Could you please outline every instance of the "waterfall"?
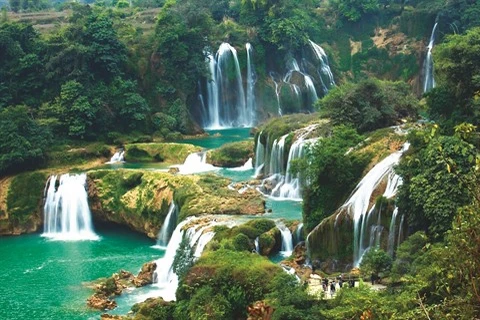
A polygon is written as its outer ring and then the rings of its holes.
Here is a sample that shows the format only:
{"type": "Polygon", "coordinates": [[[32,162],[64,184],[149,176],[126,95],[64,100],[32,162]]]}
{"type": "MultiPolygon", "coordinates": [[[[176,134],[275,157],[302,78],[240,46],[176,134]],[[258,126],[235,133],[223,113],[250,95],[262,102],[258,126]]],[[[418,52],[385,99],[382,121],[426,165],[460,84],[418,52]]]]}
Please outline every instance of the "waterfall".
{"type": "Polygon", "coordinates": [[[404,220],[405,216],[402,214],[399,225],[399,230],[397,242],[397,246],[400,245],[402,238],[403,234],[403,230],[404,220]]]}
{"type": "MultiPolygon", "coordinates": [[[[273,172],[276,176],[277,183],[271,193],[271,196],[282,199],[297,200],[295,201],[302,200],[302,188],[303,182],[300,173],[292,174],[291,171],[291,167],[293,162],[304,157],[308,146],[314,143],[318,140],[317,138],[309,139],[304,139],[319,125],[315,124],[299,130],[301,130],[299,134],[297,131],[298,138],[293,143],[290,148],[287,163],[285,176],[277,176],[283,172],[280,170],[273,172]]],[[[274,156],[272,147],[272,155],[271,162],[274,156]]],[[[283,160],[283,150],[282,152],[282,162],[283,160]]],[[[276,157],[281,157],[277,153],[276,157]]]]}
{"type": "Polygon", "coordinates": [[[285,135],[284,135],[279,139],[275,139],[272,146],[272,149],[270,157],[270,164],[269,169],[270,175],[279,174],[281,174],[284,170],[285,166],[284,165],[284,153],[285,141],[288,134],[285,135]]]}
{"type": "Polygon", "coordinates": [[[217,129],[221,127],[220,122],[220,114],[219,101],[217,80],[216,61],[212,54],[207,55],[207,60],[209,68],[210,78],[207,82],[207,90],[208,112],[208,118],[206,121],[206,127],[213,129],[217,129]]]}
{"type": "Polygon", "coordinates": [[[171,301],[175,300],[175,293],[178,286],[178,278],[173,269],[173,264],[175,256],[180,247],[183,237],[187,237],[190,249],[192,250],[194,259],[198,259],[201,255],[205,247],[213,238],[215,234],[212,230],[214,225],[225,225],[229,227],[234,226],[237,222],[231,219],[225,217],[217,218],[213,216],[211,217],[190,217],[179,223],[175,229],[167,246],[164,256],[156,261],[157,268],[154,272],[154,285],[159,291],[154,292],[155,296],[160,296],[166,301],[171,301]],[[196,224],[198,220],[202,225],[196,224]]]}
{"type": "Polygon", "coordinates": [[[436,22],[433,27],[429,42],[427,49],[427,55],[424,64],[424,83],[423,92],[425,93],[429,91],[433,88],[435,87],[435,83],[433,71],[434,64],[433,60],[432,51],[434,45],[435,37],[435,33],[438,23],[436,22]]]}
{"type": "Polygon", "coordinates": [[[250,158],[245,162],[245,164],[239,167],[234,168],[230,168],[229,170],[234,171],[245,171],[252,170],[253,168],[253,160],[254,159],[250,158]]]}
{"type": "Polygon", "coordinates": [[[107,163],[108,164],[120,162],[124,162],[124,157],[125,151],[122,149],[121,149],[116,152],[115,153],[107,163]]]}
{"type": "MultiPolygon", "coordinates": [[[[324,50],[317,44],[310,40],[309,41],[314,53],[320,64],[319,68],[317,71],[319,75],[321,81],[324,85],[324,90],[328,90],[336,85],[334,80],[333,73],[332,73],[328,62],[328,58],[324,50]]],[[[324,92],[325,95],[328,92],[324,92]]]]}
{"type": "Polygon", "coordinates": [[[304,78],[305,86],[307,90],[308,98],[308,102],[311,106],[318,98],[318,97],[312,77],[305,72],[301,70],[296,59],[292,58],[289,62],[287,66],[288,70],[283,80],[285,83],[290,84],[295,95],[298,99],[300,92],[300,90],[297,85],[290,83],[291,78],[294,71],[299,72],[304,78]]]}
{"type": "Polygon", "coordinates": [[[296,243],[298,243],[302,241],[303,237],[303,223],[299,223],[301,224],[298,224],[295,234],[296,238],[296,243]]]}
{"type": "Polygon", "coordinates": [[[206,152],[196,152],[188,155],[184,162],[184,164],[171,166],[173,168],[178,168],[180,174],[191,174],[209,171],[216,170],[217,168],[210,164],[206,163],[206,152]]]}
{"type": "Polygon", "coordinates": [[[255,97],[255,89],[256,77],[255,70],[252,59],[253,53],[253,48],[250,43],[246,43],[247,59],[247,88],[246,103],[247,115],[250,120],[250,124],[253,124],[255,117],[256,104],[255,97]]]}
{"type": "Polygon", "coordinates": [[[236,50],[229,43],[222,43],[219,48],[216,56],[217,64],[217,78],[221,109],[219,113],[220,115],[220,125],[224,127],[233,127],[237,126],[249,127],[253,125],[253,120],[248,113],[245,101],[245,97],[239,63],[236,50]]]}
{"type": "Polygon", "coordinates": [[[91,214],[88,203],[88,198],[86,188],[86,180],[87,176],[84,172],[83,174],[67,174],[61,175],[57,183],[57,176],[54,175],[49,178],[44,208],[44,232],[42,236],[58,240],[97,240],[100,238],[94,233],[91,220],[91,214]]]}
{"type": "Polygon", "coordinates": [[[293,240],[291,231],[281,222],[277,221],[276,224],[281,233],[282,241],[281,254],[286,257],[290,256],[292,254],[293,250],[293,240]]]}
{"type": "Polygon", "coordinates": [[[367,232],[371,215],[375,212],[374,207],[368,211],[372,194],[379,184],[386,178],[388,178],[387,186],[384,195],[389,197],[393,196],[401,181],[399,177],[393,173],[393,168],[399,161],[404,151],[408,150],[409,144],[405,143],[402,150],[393,153],[374,166],[359,183],[350,197],[342,207],[345,208],[354,221],[354,266],[358,266],[365,251],[364,241],[367,237],[367,232]]]}
{"type": "Polygon", "coordinates": [[[280,89],[281,87],[279,85],[278,80],[276,80],[276,75],[274,72],[270,72],[270,77],[274,83],[275,87],[275,92],[277,100],[278,114],[280,116],[284,115],[283,114],[280,99],[280,89]]]}
{"type": "Polygon", "coordinates": [[[396,221],[396,218],[398,214],[398,207],[395,207],[393,212],[392,215],[389,230],[388,244],[388,248],[387,251],[390,256],[393,257],[395,244],[396,221]]]}
{"type": "Polygon", "coordinates": [[[178,209],[174,201],[172,201],[168,212],[158,236],[157,245],[161,248],[166,248],[175,228],[177,224],[178,214],[178,209]]]}
{"type": "Polygon", "coordinates": [[[259,238],[258,236],[257,236],[254,241],[255,247],[255,251],[260,254],[259,238]]]}
{"type": "Polygon", "coordinates": [[[261,142],[261,138],[262,132],[259,133],[257,140],[255,155],[255,172],[254,177],[258,177],[262,171],[264,166],[265,158],[265,147],[261,142]]]}

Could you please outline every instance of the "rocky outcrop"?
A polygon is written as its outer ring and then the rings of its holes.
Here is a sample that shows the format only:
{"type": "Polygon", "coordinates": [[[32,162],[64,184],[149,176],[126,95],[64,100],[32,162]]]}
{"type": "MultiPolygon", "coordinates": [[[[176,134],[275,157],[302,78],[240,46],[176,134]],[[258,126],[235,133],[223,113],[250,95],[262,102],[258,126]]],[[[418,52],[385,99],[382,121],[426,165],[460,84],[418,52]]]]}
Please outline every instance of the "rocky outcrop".
{"type": "Polygon", "coordinates": [[[266,256],[268,256],[281,250],[282,242],[280,230],[276,227],[274,227],[269,231],[264,233],[259,236],[259,240],[260,254],[266,256]]]}
{"type": "Polygon", "coordinates": [[[138,143],[134,144],[129,144],[125,145],[125,160],[131,162],[164,162],[170,164],[176,164],[183,163],[189,154],[192,153],[201,151],[201,147],[195,146],[190,144],[178,143],[138,143]]]}
{"type": "Polygon", "coordinates": [[[247,307],[248,313],[248,315],[247,320],[268,320],[272,319],[273,311],[274,313],[274,308],[266,303],[265,301],[258,301],[247,307]]]}
{"type": "Polygon", "coordinates": [[[174,201],[180,208],[179,222],[188,216],[195,216],[211,214],[250,215],[262,214],[266,211],[263,198],[258,192],[252,189],[241,194],[235,190],[228,189],[231,180],[214,175],[191,176],[187,175],[174,175],[170,173],[134,170],[97,170],[88,172],[88,190],[90,205],[94,219],[102,221],[113,222],[127,226],[134,230],[145,234],[150,238],[155,239],[168,212],[170,204],[174,201]]]}
{"type": "Polygon", "coordinates": [[[157,266],[155,262],[146,262],[142,267],[140,272],[139,273],[132,281],[136,288],[137,287],[141,287],[153,283],[153,279],[154,271],[156,270],[157,266]]]}
{"type": "Polygon", "coordinates": [[[217,149],[212,150],[208,151],[207,156],[207,162],[212,164],[218,167],[239,167],[245,164],[249,159],[254,157],[254,140],[249,140],[245,141],[228,143],[217,149]]]}
{"type": "Polygon", "coordinates": [[[42,219],[41,212],[44,186],[47,179],[46,174],[38,172],[27,172],[11,177],[0,179],[0,235],[18,235],[26,233],[32,233],[38,231],[42,224],[42,219]]]}

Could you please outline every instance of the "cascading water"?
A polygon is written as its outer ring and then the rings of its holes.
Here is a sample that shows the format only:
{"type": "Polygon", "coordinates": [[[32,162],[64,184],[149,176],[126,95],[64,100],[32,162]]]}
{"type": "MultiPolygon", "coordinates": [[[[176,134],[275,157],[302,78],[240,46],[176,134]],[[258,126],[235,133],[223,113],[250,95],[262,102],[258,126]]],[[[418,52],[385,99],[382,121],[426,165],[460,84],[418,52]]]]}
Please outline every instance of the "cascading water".
{"type": "Polygon", "coordinates": [[[213,55],[209,54],[207,57],[208,67],[209,65],[210,78],[207,82],[207,105],[208,107],[207,118],[205,122],[206,127],[213,129],[221,128],[220,119],[219,96],[219,92],[217,82],[217,74],[216,61],[213,55]]]}
{"type": "Polygon", "coordinates": [[[167,215],[158,236],[157,245],[161,248],[166,248],[173,233],[177,224],[178,214],[178,209],[174,201],[172,201],[167,215]]]}
{"type": "Polygon", "coordinates": [[[282,223],[284,222],[277,221],[276,224],[278,229],[280,230],[282,239],[282,243],[281,252],[280,252],[283,256],[287,257],[291,255],[293,251],[293,239],[291,231],[282,223]]]}
{"type": "Polygon", "coordinates": [[[237,222],[231,219],[218,218],[214,217],[206,218],[188,217],[187,219],[179,223],[175,229],[167,246],[164,256],[156,261],[157,268],[154,272],[154,282],[153,286],[160,290],[153,292],[156,296],[160,296],[167,301],[173,301],[176,299],[175,294],[178,284],[178,278],[173,269],[173,264],[175,256],[180,248],[183,237],[186,236],[191,250],[195,259],[199,258],[208,242],[213,239],[215,234],[212,230],[214,225],[225,225],[229,227],[234,226],[237,222]],[[202,224],[200,227],[197,223],[198,219],[202,224]],[[187,226],[192,225],[191,228],[187,226]]]}
{"type": "Polygon", "coordinates": [[[291,86],[297,100],[300,98],[300,90],[297,85],[290,83],[291,78],[294,71],[297,72],[303,76],[305,85],[307,92],[309,105],[313,105],[313,104],[318,98],[317,92],[312,77],[305,72],[301,71],[301,70],[296,59],[292,58],[289,62],[287,66],[288,70],[283,80],[283,81],[291,86]]]}
{"type": "Polygon", "coordinates": [[[283,148],[280,154],[272,149],[272,153],[270,161],[277,162],[278,157],[281,162],[278,166],[282,166],[280,171],[277,167],[273,173],[271,167],[269,172],[275,176],[276,184],[271,193],[271,196],[276,198],[300,201],[302,200],[302,186],[304,183],[299,173],[293,174],[291,172],[291,167],[293,162],[304,157],[308,146],[316,142],[318,138],[308,139],[305,138],[319,125],[315,124],[302,129],[298,135],[297,140],[294,141],[290,148],[287,163],[285,176],[282,175],[283,169],[283,148]]]}
{"type": "Polygon", "coordinates": [[[124,157],[125,151],[123,149],[116,152],[115,153],[107,163],[111,163],[124,162],[124,157]]]}
{"type": "Polygon", "coordinates": [[[392,197],[401,183],[401,179],[393,173],[393,168],[399,161],[404,151],[408,150],[409,144],[405,143],[402,150],[393,153],[374,166],[360,182],[356,187],[354,191],[350,197],[342,207],[346,209],[348,213],[354,220],[354,266],[358,266],[364,253],[369,248],[365,246],[365,239],[367,239],[367,231],[370,231],[369,226],[369,220],[375,211],[374,207],[368,211],[372,194],[377,187],[384,179],[388,177],[387,187],[383,195],[385,197],[392,197]]]}
{"type": "Polygon", "coordinates": [[[272,146],[272,150],[270,156],[270,162],[269,171],[270,175],[280,174],[284,172],[285,165],[284,164],[284,153],[285,141],[288,135],[289,134],[281,136],[280,139],[275,139],[272,146]]]}
{"type": "Polygon", "coordinates": [[[216,76],[219,95],[219,122],[221,127],[249,127],[253,125],[252,115],[248,113],[245,99],[245,95],[243,87],[243,82],[238,59],[236,50],[229,43],[222,43],[219,48],[216,57],[217,65],[216,76]]]}
{"type": "Polygon", "coordinates": [[[250,158],[245,162],[245,164],[239,167],[229,169],[229,170],[234,171],[245,171],[252,170],[253,168],[253,160],[254,159],[250,158]]]}
{"type": "Polygon", "coordinates": [[[296,231],[295,232],[295,240],[297,244],[303,240],[303,223],[300,223],[297,227],[296,231]]]}
{"type": "Polygon", "coordinates": [[[255,70],[253,62],[253,48],[250,43],[246,43],[247,61],[247,88],[246,103],[247,115],[250,119],[251,125],[255,120],[256,103],[255,96],[255,91],[256,77],[255,70]]]}
{"type": "Polygon", "coordinates": [[[91,214],[88,203],[88,198],[86,188],[86,180],[87,176],[84,172],[83,174],[67,174],[61,175],[57,183],[57,176],[52,176],[49,178],[44,208],[44,232],[42,236],[57,240],[97,240],[100,238],[94,233],[91,220],[91,214]]]}
{"type": "Polygon", "coordinates": [[[255,249],[256,252],[260,254],[259,238],[260,237],[256,237],[254,241],[255,249]]]}
{"type": "Polygon", "coordinates": [[[310,40],[308,40],[320,64],[319,68],[317,71],[320,79],[323,84],[325,92],[323,93],[326,94],[328,90],[336,85],[334,80],[333,73],[332,73],[328,62],[328,58],[324,50],[317,44],[310,40]]]}
{"type": "Polygon", "coordinates": [[[393,257],[395,245],[396,225],[396,218],[398,214],[398,207],[395,207],[393,212],[392,215],[389,230],[388,244],[387,251],[390,256],[393,257]]]}
{"type": "Polygon", "coordinates": [[[281,116],[283,115],[280,99],[280,90],[281,88],[279,84],[279,81],[282,81],[277,79],[277,74],[273,72],[270,72],[270,77],[274,83],[275,87],[275,92],[277,100],[278,115],[281,116]]]}
{"type": "Polygon", "coordinates": [[[435,83],[433,71],[434,67],[432,52],[435,40],[435,34],[438,23],[436,22],[433,27],[431,35],[427,49],[427,55],[424,64],[423,72],[424,74],[424,81],[423,92],[425,93],[429,91],[433,88],[435,87],[435,83]]]}
{"type": "Polygon", "coordinates": [[[256,147],[255,156],[255,172],[254,177],[258,177],[262,171],[264,166],[265,158],[265,147],[261,142],[260,137],[261,139],[262,131],[258,136],[256,147]]]}
{"type": "Polygon", "coordinates": [[[189,154],[182,165],[175,165],[171,167],[178,168],[180,174],[191,174],[216,170],[217,168],[210,164],[206,163],[206,152],[198,152],[189,154]]]}

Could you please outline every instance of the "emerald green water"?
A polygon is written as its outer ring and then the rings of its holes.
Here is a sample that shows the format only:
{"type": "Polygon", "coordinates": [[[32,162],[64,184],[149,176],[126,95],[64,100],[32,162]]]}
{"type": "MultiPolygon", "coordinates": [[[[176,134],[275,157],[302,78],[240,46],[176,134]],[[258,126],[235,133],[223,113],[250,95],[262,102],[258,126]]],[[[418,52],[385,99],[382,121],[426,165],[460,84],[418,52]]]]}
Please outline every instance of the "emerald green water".
{"type": "Polygon", "coordinates": [[[47,240],[38,234],[0,238],[0,255],[1,259],[0,270],[0,319],[75,319],[99,319],[100,312],[93,311],[87,308],[86,299],[92,294],[92,290],[85,286],[86,282],[110,275],[122,269],[137,273],[144,262],[150,261],[163,255],[162,251],[151,248],[152,241],[141,235],[122,230],[105,230],[97,233],[102,237],[100,241],[86,241],[68,242],[47,240]]]}
{"type": "MultiPolygon", "coordinates": [[[[155,243],[141,235],[121,229],[111,230],[105,229],[96,232],[102,238],[98,241],[63,242],[45,239],[39,234],[0,238],[0,282],[0,319],[14,320],[19,319],[43,319],[62,320],[99,319],[101,312],[90,310],[86,305],[86,299],[94,292],[85,284],[101,277],[106,277],[122,268],[136,274],[144,262],[160,258],[164,252],[150,247],[155,243]]],[[[207,149],[219,147],[225,143],[250,139],[250,128],[207,131],[210,136],[197,139],[182,140],[183,143],[191,143],[207,149]]],[[[289,201],[279,201],[266,197],[267,212],[262,217],[274,219],[301,220],[301,202],[289,201]]],[[[111,313],[124,315],[138,299],[151,290],[147,287],[134,290],[131,294],[125,294],[116,299],[119,307],[111,313]]],[[[255,170],[238,171],[227,169],[218,169],[217,173],[238,182],[251,180],[255,170]]],[[[126,168],[150,170],[158,170],[167,169],[166,165],[146,163],[141,164],[127,163],[121,164],[105,165],[108,169],[126,168]]],[[[248,219],[258,217],[242,217],[248,219]]]]}

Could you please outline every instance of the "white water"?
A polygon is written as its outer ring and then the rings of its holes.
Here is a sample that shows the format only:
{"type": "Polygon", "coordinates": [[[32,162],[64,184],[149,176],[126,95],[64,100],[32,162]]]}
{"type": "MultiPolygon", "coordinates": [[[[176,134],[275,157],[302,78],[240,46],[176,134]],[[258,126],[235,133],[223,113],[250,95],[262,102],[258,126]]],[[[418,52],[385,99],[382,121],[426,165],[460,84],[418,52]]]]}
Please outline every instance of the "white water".
{"type": "Polygon", "coordinates": [[[307,92],[309,105],[313,105],[314,102],[318,99],[318,95],[312,77],[305,72],[302,72],[300,68],[296,59],[292,58],[289,62],[287,66],[288,70],[283,80],[285,83],[290,84],[295,95],[296,99],[298,99],[300,95],[300,90],[295,84],[291,84],[290,82],[293,72],[295,71],[301,74],[304,78],[305,85],[307,92]]]}
{"type": "Polygon", "coordinates": [[[120,150],[116,152],[115,153],[107,163],[108,164],[120,162],[124,162],[124,156],[125,152],[124,150],[120,150]]]}
{"type": "Polygon", "coordinates": [[[205,172],[219,169],[206,162],[206,152],[198,152],[189,154],[185,160],[184,164],[180,165],[175,165],[171,167],[178,168],[180,174],[191,174],[205,172]]]}
{"type": "MultiPolygon", "coordinates": [[[[320,79],[324,85],[326,90],[330,89],[336,85],[328,62],[328,58],[324,50],[317,44],[310,40],[308,40],[317,58],[320,63],[320,67],[318,71],[320,79]]],[[[325,95],[328,92],[324,92],[325,95]]]]}
{"type": "Polygon", "coordinates": [[[369,214],[373,212],[373,208],[369,210],[370,199],[374,191],[384,178],[389,178],[387,187],[383,195],[391,197],[400,183],[400,179],[393,173],[393,168],[399,161],[404,151],[408,150],[409,144],[405,143],[404,147],[399,151],[393,153],[380,162],[372,168],[356,187],[354,191],[350,197],[342,207],[345,208],[354,221],[354,266],[358,266],[365,251],[367,249],[364,244],[366,237],[369,214]]]}
{"type": "Polygon", "coordinates": [[[209,54],[207,57],[207,61],[209,66],[210,78],[207,83],[207,92],[208,118],[206,121],[206,127],[213,129],[221,128],[220,121],[219,95],[217,80],[216,61],[213,55],[209,54]]]}
{"type": "Polygon", "coordinates": [[[258,136],[255,154],[255,172],[254,177],[258,177],[262,171],[264,167],[265,157],[265,147],[261,142],[260,137],[261,139],[262,131],[258,136]]]}
{"type": "Polygon", "coordinates": [[[157,242],[157,246],[161,248],[166,248],[177,224],[178,214],[178,209],[174,201],[172,201],[167,215],[158,236],[157,242]]]}
{"type": "Polygon", "coordinates": [[[220,101],[219,105],[221,110],[219,110],[220,126],[223,127],[251,127],[253,123],[252,115],[247,112],[247,108],[245,100],[245,95],[243,87],[243,82],[238,59],[236,49],[227,43],[222,43],[219,48],[216,55],[217,67],[217,75],[219,95],[220,101]],[[228,73],[233,69],[230,67],[233,62],[235,73],[233,79],[231,74],[228,73]]]}
{"type": "Polygon", "coordinates": [[[259,238],[260,237],[256,237],[254,241],[255,247],[255,251],[260,254],[259,238]]]}
{"type": "Polygon", "coordinates": [[[282,239],[282,245],[280,254],[286,257],[290,256],[292,254],[293,250],[293,239],[291,231],[282,223],[284,222],[277,221],[276,224],[278,229],[280,230],[282,239]]]}
{"type": "Polygon", "coordinates": [[[245,162],[245,164],[239,167],[234,168],[230,168],[229,170],[234,171],[245,171],[252,170],[253,168],[253,160],[254,159],[250,158],[245,162]]]}
{"type": "Polygon", "coordinates": [[[270,77],[274,83],[275,87],[275,92],[277,100],[278,115],[281,116],[283,115],[280,99],[280,90],[281,88],[279,84],[276,80],[274,75],[275,74],[271,72],[270,75],[270,77]]]}
{"type": "Polygon", "coordinates": [[[157,268],[154,273],[154,282],[153,286],[157,289],[149,293],[148,296],[139,297],[142,301],[149,297],[155,296],[159,296],[168,301],[173,301],[176,299],[175,294],[178,284],[178,278],[173,269],[173,262],[184,236],[188,238],[190,248],[193,252],[194,259],[198,259],[206,246],[213,238],[215,234],[212,230],[214,225],[225,225],[231,228],[239,222],[223,217],[218,218],[214,217],[189,217],[177,225],[167,246],[165,254],[162,258],[156,260],[157,268]],[[186,230],[184,230],[187,225],[193,225],[186,230]],[[197,225],[197,220],[201,225],[197,225]]]}
{"type": "MultiPolygon", "coordinates": [[[[299,173],[293,174],[291,172],[293,162],[304,157],[308,146],[314,143],[318,140],[317,138],[307,139],[305,138],[319,125],[315,124],[299,130],[301,130],[300,133],[296,132],[297,138],[292,144],[290,148],[287,163],[285,177],[280,169],[273,173],[278,175],[275,178],[277,183],[271,193],[271,196],[283,200],[287,200],[302,201],[302,185],[305,183],[299,173]]],[[[271,163],[274,157],[278,157],[277,161],[282,161],[281,165],[283,166],[283,149],[281,154],[272,152],[271,159],[271,163]]]]}
{"type": "Polygon", "coordinates": [[[434,46],[435,37],[435,33],[438,23],[435,23],[433,28],[427,49],[427,55],[424,64],[424,83],[423,92],[425,93],[429,91],[433,88],[435,87],[434,72],[433,74],[434,69],[434,65],[432,53],[432,50],[434,46]]]}
{"type": "Polygon", "coordinates": [[[88,203],[88,198],[86,188],[86,173],[81,174],[65,174],[60,176],[59,180],[58,189],[56,189],[57,180],[57,176],[54,175],[49,178],[44,208],[44,232],[42,236],[56,240],[74,241],[79,240],[98,240],[99,238],[93,230],[91,219],[91,214],[88,203]]]}
{"type": "Polygon", "coordinates": [[[252,126],[255,121],[256,102],[255,97],[255,91],[256,77],[254,65],[252,60],[253,52],[253,48],[250,43],[246,43],[247,61],[247,84],[246,105],[247,117],[251,118],[250,119],[250,123],[252,126]]]}
{"type": "Polygon", "coordinates": [[[395,207],[393,212],[392,215],[389,230],[388,246],[387,251],[390,256],[393,257],[395,245],[396,225],[396,218],[398,214],[398,207],[395,207]]]}
{"type": "Polygon", "coordinates": [[[288,134],[286,134],[279,139],[275,139],[272,146],[272,150],[270,154],[270,162],[269,171],[270,175],[279,174],[283,173],[285,169],[284,160],[284,153],[285,141],[288,134]]]}
{"type": "Polygon", "coordinates": [[[295,238],[296,242],[297,243],[298,243],[302,240],[303,236],[303,223],[299,223],[301,224],[298,224],[295,234],[296,240],[295,238]]]}

